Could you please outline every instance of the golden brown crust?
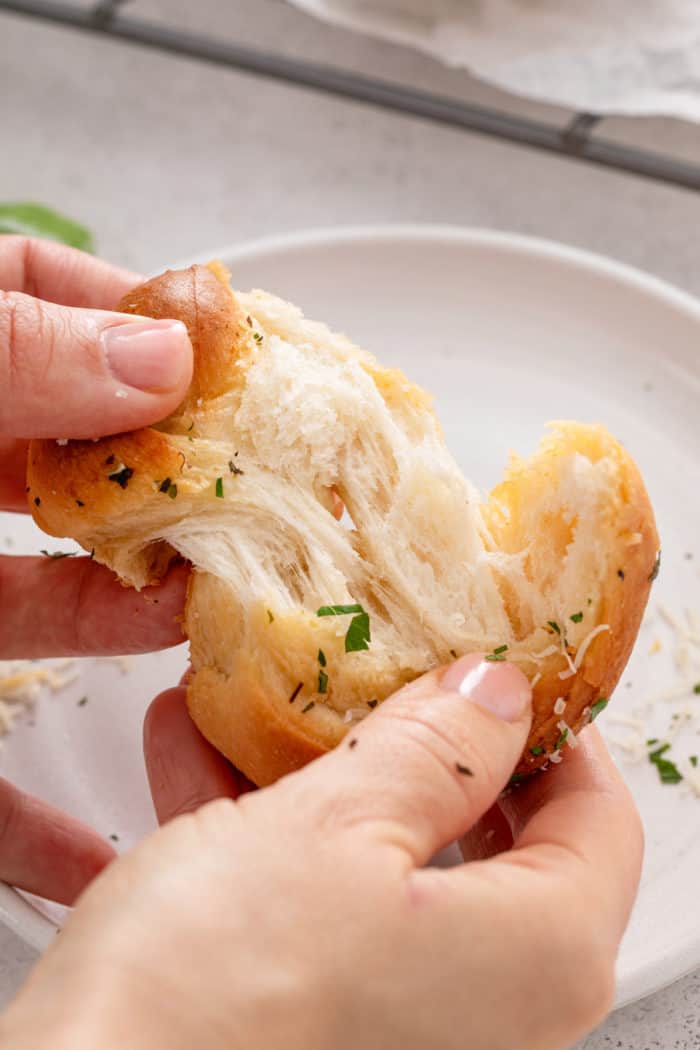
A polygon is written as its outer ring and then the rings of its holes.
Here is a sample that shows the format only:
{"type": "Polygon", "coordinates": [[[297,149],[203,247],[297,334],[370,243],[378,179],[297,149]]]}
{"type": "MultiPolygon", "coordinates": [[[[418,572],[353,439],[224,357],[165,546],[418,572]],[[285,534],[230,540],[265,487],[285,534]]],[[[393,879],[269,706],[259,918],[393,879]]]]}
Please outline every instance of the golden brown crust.
{"type": "MultiPolygon", "coordinates": [[[[257,665],[242,657],[238,663],[234,682],[217,669],[205,667],[195,674],[188,688],[188,709],[193,720],[205,737],[254,783],[262,787],[299,768],[329,750],[284,717],[283,703],[290,704],[287,696],[273,698],[265,691],[257,665]]],[[[339,731],[337,744],[344,734],[339,731]]]]}
{"type": "Polygon", "coordinates": [[[224,392],[230,384],[232,370],[238,344],[245,325],[243,313],[230,288],[228,271],[218,262],[209,266],[195,265],[180,271],[168,271],[135,289],[124,297],[118,307],[121,312],[161,319],[174,318],[185,323],[193,347],[194,359],[193,377],[185,403],[179,410],[180,414],[200,399],[211,399],[224,392]]]}
{"type": "Polygon", "coordinates": [[[36,522],[47,533],[58,536],[72,535],[79,543],[89,539],[89,546],[106,521],[141,511],[149,500],[167,497],[159,493],[155,481],[169,476],[177,482],[183,465],[183,458],[164,435],[153,429],[143,429],[95,441],[72,441],[64,445],[49,440],[31,441],[28,456],[27,499],[36,522]]]}

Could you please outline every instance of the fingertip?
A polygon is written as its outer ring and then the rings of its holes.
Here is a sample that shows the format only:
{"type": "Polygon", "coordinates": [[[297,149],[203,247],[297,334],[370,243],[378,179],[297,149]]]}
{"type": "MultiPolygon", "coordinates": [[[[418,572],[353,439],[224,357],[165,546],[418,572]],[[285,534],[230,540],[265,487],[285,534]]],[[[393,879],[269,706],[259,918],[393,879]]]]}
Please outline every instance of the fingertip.
{"type": "Polygon", "coordinates": [[[236,798],[251,786],[201,734],[190,718],[186,703],[187,691],[186,686],[176,686],[158,695],[150,705],[144,721],[143,742],[146,770],[154,806],[159,823],[164,823],[178,815],[196,810],[207,802],[220,797],[236,798]]]}
{"type": "Polygon", "coordinates": [[[186,326],[180,320],[166,319],[146,319],[126,315],[117,322],[103,329],[100,336],[104,356],[113,377],[118,383],[138,391],[159,395],[183,397],[192,379],[193,367],[193,350],[186,326]]]}

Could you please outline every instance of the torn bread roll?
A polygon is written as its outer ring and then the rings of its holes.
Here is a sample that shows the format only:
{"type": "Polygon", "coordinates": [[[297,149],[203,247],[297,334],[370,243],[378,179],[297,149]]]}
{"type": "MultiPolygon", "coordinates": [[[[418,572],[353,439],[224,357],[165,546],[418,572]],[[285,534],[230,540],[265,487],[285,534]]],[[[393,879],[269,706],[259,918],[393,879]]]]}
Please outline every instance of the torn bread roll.
{"type": "Polygon", "coordinates": [[[189,712],[204,735],[257,785],[265,785],[337,745],[352,726],[403,684],[463,653],[480,652],[517,663],[534,685],[534,720],[517,775],[560,761],[577,734],[609,697],[631,652],[657,563],[658,536],[645,488],[632,458],[602,426],[554,423],[532,459],[512,458],[503,480],[485,501],[460,472],[445,445],[428,397],[398,370],[382,368],[375,359],[290,304],[261,291],[232,294],[224,267],[214,264],[164,274],[126,295],[119,309],[154,318],[179,318],[187,325],[195,352],[195,371],[188,397],[162,425],[95,441],[33,441],[29,454],[28,499],[36,521],[49,534],[72,537],[137,589],[159,580],[177,553],[194,564],[184,619],[194,672],[188,687],[189,712]],[[340,499],[347,515],[336,519],[340,499]]]}

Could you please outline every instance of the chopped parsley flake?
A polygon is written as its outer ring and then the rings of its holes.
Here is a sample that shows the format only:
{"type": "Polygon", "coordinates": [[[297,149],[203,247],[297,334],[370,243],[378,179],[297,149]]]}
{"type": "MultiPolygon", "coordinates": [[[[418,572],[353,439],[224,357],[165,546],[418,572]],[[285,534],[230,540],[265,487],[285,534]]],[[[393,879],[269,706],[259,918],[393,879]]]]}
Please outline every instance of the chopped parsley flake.
{"type": "Polygon", "coordinates": [[[455,767],[458,773],[466,776],[473,777],[474,775],[473,771],[467,766],[459,762],[455,762],[455,767]]]}
{"type": "Polygon", "coordinates": [[[158,491],[162,493],[167,493],[171,487],[172,481],[170,477],[167,477],[160,483],[158,491]]]}
{"type": "Polygon", "coordinates": [[[215,485],[215,494],[217,498],[223,499],[224,495],[223,478],[217,477],[215,485]]]}
{"type": "Polygon", "coordinates": [[[565,729],[561,734],[557,740],[555,744],[555,751],[558,751],[563,745],[566,741],[568,736],[568,729],[565,729]]]}
{"type": "Polygon", "coordinates": [[[693,693],[696,695],[700,695],[700,682],[699,682],[694,685],[693,689],[693,693]]]}
{"type": "Polygon", "coordinates": [[[130,479],[134,473],[134,469],[124,465],[120,470],[108,475],[108,479],[119,485],[122,489],[126,489],[130,479]]]}
{"type": "Polygon", "coordinates": [[[302,707],[301,713],[304,714],[308,713],[311,709],[313,709],[315,705],[315,701],[311,700],[303,709],[302,707]]]}
{"type": "Polygon", "coordinates": [[[345,652],[368,650],[371,639],[369,615],[360,604],[323,606],[317,610],[317,617],[354,614],[348,628],[345,639],[345,652]]]}
{"type": "Polygon", "coordinates": [[[561,629],[556,621],[547,621],[547,624],[557,635],[561,635],[561,629]]]}
{"type": "Polygon", "coordinates": [[[544,752],[544,748],[538,744],[537,746],[530,748],[530,753],[534,756],[541,756],[544,752]]]}
{"type": "Polygon", "coordinates": [[[581,622],[583,618],[583,611],[578,611],[580,612],[575,613],[570,616],[571,621],[577,624],[581,622]]]}
{"type": "Polygon", "coordinates": [[[522,782],[525,778],[525,774],[520,773],[516,773],[511,776],[509,782],[509,786],[514,786],[522,782]]]}
{"type": "Polygon", "coordinates": [[[299,682],[295,688],[292,694],[289,699],[289,703],[293,703],[297,697],[299,693],[303,687],[303,682],[299,682]]]}
{"type": "Polygon", "coordinates": [[[323,694],[327,693],[328,679],[328,675],[322,670],[320,669],[318,679],[318,693],[323,694]]]}
{"type": "Polygon", "coordinates": [[[454,649],[450,649],[449,652],[451,657],[456,660],[458,658],[457,655],[456,651],[454,649]]]}
{"type": "Polygon", "coordinates": [[[168,498],[175,499],[178,493],[178,489],[176,484],[171,484],[167,492],[168,498]]]}
{"type": "Polygon", "coordinates": [[[675,784],[680,782],[684,779],[673,760],[662,757],[671,749],[668,743],[648,754],[649,761],[656,766],[661,782],[665,784],[675,784]]]}
{"type": "Polygon", "coordinates": [[[318,661],[321,667],[325,667],[327,665],[327,661],[325,655],[323,651],[319,649],[318,654],[318,661]]]}
{"type": "Polygon", "coordinates": [[[655,562],[651,572],[648,578],[648,582],[653,582],[658,577],[660,570],[661,555],[661,551],[659,551],[656,556],[655,562]]]}
{"type": "Polygon", "coordinates": [[[494,655],[499,655],[506,652],[509,648],[508,645],[501,645],[493,650],[494,655]]]}
{"type": "Polygon", "coordinates": [[[649,747],[658,744],[658,738],[651,738],[646,741],[646,746],[649,747]]]}
{"type": "Polygon", "coordinates": [[[693,768],[697,768],[698,764],[698,756],[696,755],[690,755],[689,758],[690,763],[693,768]]]}
{"type": "Polygon", "coordinates": [[[593,722],[604,709],[608,706],[609,700],[606,698],[601,698],[591,706],[590,713],[590,722],[593,722]]]}
{"type": "Polygon", "coordinates": [[[228,463],[229,471],[234,475],[243,475],[245,472],[234,464],[233,460],[229,460],[228,463]]]}
{"type": "Polygon", "coordinates": [[[274,616],[272,612],[268,609],[267,611],[268,621],[270,623],[274,622],[275,617],[274,616]]]}
{"type": "Polygon", "coordinates": [[[254,332],[253,333],[253,337],[256,342],[256,343],[261,344],[263,340],[263,338],[262,334],[256,331],[254,332]]]}
{"type": "Polygon", "coordinates": [[[377,707],[378,703],[378,699],[371,699],[371,700],[367,702],[367,706],[371,709],[373,709],[377,707]]]}

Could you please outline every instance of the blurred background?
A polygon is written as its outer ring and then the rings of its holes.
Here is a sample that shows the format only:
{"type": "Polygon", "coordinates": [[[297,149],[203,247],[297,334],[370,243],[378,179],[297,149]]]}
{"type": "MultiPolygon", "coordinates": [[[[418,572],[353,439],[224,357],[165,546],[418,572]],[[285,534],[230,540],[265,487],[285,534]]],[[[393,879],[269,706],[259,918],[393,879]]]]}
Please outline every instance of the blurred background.
{"type": "MultiPolygon", "coordinates": [[[[492,61],[488,81],[461,66],[475,67],[469,26],[422,17],[431,5],[412,0],[408,16],[374,12],[370,3],[267,0],[153,0],[10,3],[0,0],[0,119],[2,130],[0,201],[39,201],[82,223],[92,232],[100,255],[145,273],[233,243],[307,228],[374,223],[443,223],[520,232],[561,241],[620,259],[700,295],[700,125],[693,118],[694,92],[700,114],[700,81],[687,19],[688,3],[680,3],[679,34],[664,47],[658,33],[653,71],[623,56],[630,92],[609,105],[641,115],[590,110],[602,82],[596,63],[611,58],[601,37],[573,46],[566,23],[548,22],[546,37],[572,77],[546,78],[547,54],[534,71],[518,53],[524,88],[518,92],[499,26],[477,20],[492,61]],[[114,30],[124,36],[146,34],[158,47],[54,21],[58,18],[114,30]],[[170,50],[175,45],[181,52],[208,51],[210,60],[170,50]],[[449,53],[451,67],[434,56],[449,53]]],[[[618,1014],[585,1042],[586,1050],[700,1047],[700,973],[618,1014]]],[[[0,929],[0,1001],[10,996],[33,959],[33,953],[0,929]]],[[[637,51],[649,58],[651,38],[641,36],[637,51]]],[[[589,10],[615,6],[598,1],[589,10]]]]}

